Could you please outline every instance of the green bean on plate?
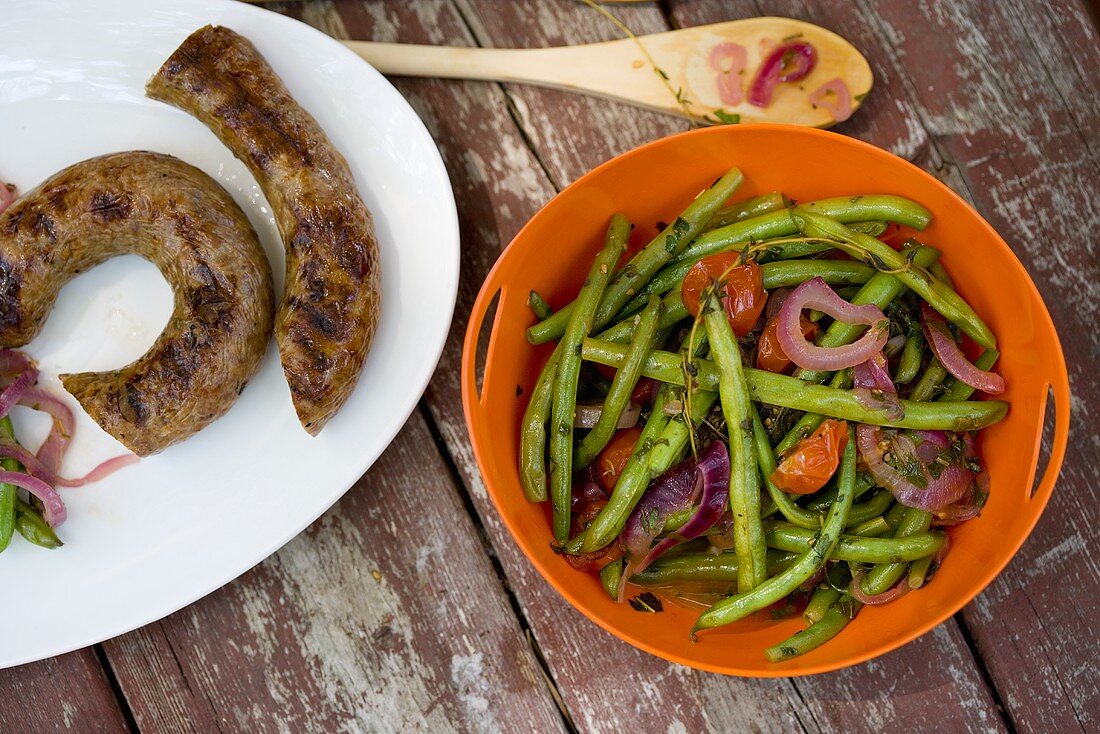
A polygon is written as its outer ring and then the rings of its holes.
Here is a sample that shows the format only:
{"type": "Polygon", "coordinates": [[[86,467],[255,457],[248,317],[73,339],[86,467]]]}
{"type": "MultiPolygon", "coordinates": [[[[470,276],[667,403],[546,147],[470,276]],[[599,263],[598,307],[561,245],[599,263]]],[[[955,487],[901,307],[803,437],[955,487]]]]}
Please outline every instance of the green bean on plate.
{"type": "Polygon", "coordinates": [[[788,660],[830,642],[863,607],[887,604],[927,584],[950,550],[950,527],[979,516],[989,485],[975,436],[1004,417],[1009,405],[996,399],[973,399],[975,391],[994,396],[1006,387],[992,368],[998,356],[992,331],[955,289],[933,243],[920,241],[932,212],[900,196],[858,192],[799,205],[780,192],[730,200],[745,176],[732,167],[635,256],[619,263],[629,225],[620,213],[610,217],[608,235],[573,302],[546,303],[534,293],[528,339],[535,344],[557,342],[528,400],[520,437],[520,478],[529,502],[551,501],[555,550],[580,573],[593,573],[611,598],[653,612],[637,595],[650,594],[699,611],[691,636],[704,645],[711,630],[746,620],[798,616],[807,628],[760,653],[772,662],[788,660]]]}

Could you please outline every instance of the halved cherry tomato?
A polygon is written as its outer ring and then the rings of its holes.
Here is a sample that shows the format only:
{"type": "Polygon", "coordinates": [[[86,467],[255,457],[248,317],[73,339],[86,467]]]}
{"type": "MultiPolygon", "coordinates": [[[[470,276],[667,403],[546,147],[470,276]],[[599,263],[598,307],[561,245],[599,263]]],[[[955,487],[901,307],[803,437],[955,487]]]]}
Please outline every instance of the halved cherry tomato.
{"type": "Polygon", "coordinates": [[[654,400],[657,388],[657,381],[651,378],[641,377],[636,384],[630,398],[632,402],[636,403],[644,408],[650,407],[654,400]]]}
{"type": "Polygon", "coordinates": [[[917,235],[917,230],[911,227],[890,222],[884,232],[878,236],[878,239],[896,250],[901,248],[902,244],[917,235]]]}
{"type": "Polygon", "coordinates": [[[821,489],[838,468],[840,457],[846,447],[848,439],[847,422],[833,419],[826,419],[813,434],[799,442],[795,447],[781,462],[770,478],[776,486],[788,492],[799,494],[811,494],[821,489]]]}
{"type": "Polygon", "coordinates": [[[685,276],[682,287],[681,296],[684,305],[693,316],[698,316],[700,309],[700,299],[704,290],[720,277],[723,281],[725,294],[721,299],[732,329],[737,336],[743,336],[751,332],[764,307],[767,297],[763,284],[761,268],[753,261],[738,266],[740,252],[728,252],[710,256],[696,263],[685,276]]]}
{"type": "MultiPolygon", "coordinates": [[[[779,343],[777,336],[778,317],[773,317],[767,324],[761,335],[757,348],[756,363],[757,368],[776,373],[785,373],[793,363],[785,353],[779,343]]],[[[818,326],[803,315],[799,318],[802,336],[811,342],[817,334],[818,326]]]]}
{"type": "MultiPolygon", "coordinates": [[[[564,558],[571,567],[578,570],[595,571],[605,563],[616,559],[621,556],[621,546],[617,543],[613,543],[594,552],[576,555],[565,553],[564,558]]],[[[606,505],[606,500],[597,500],[586,503],[574,516],[572,530],[574,538],[582,534],[606,505]]]]}
{"type": "Polygon", "coordinates": [[[618,431],[609,443],[600,453],[595,462],[600,484],[609,492],[613,490],[621,474],[632,454],[642,431],[640,426],[618,431]]]}

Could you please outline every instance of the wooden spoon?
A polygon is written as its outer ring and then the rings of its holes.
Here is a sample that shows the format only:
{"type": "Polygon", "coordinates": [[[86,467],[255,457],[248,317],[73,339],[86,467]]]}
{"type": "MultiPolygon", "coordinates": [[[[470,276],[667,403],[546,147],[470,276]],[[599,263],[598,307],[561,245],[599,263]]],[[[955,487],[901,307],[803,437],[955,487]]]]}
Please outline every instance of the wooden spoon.
{"type": "Polygon", "coordinates": [[[710,122],[778,122],[825,128],[835,123],[832,113],[809,102],[809,95],[828,81],[840,78],[850,92],[852,112],[859,107],[872,85],[872,73],[866,58],[845,39],[819,26],[788,18],[762,17],[700,26],[620,40],[578,46],[523,49],[453,47],[346,41],[349,47],[383,73],[392,75],[455,78],[527,83],[592,94],[710,122]],[[737,85],[745,94],[758,67],[770,48],[795,38],[809,42],[817,51],[817,65],[809,75],[797,82],[777,84],[771,103],[761,109],[743,101],[733,104],[729,85],[737,85]],[[730,51],[729,42],[744,47],[747,62],[739,76],[728,71],[730,62],[720,56],[730,51]],[[720,84],[727,84],[724,102],[720,84]]]}

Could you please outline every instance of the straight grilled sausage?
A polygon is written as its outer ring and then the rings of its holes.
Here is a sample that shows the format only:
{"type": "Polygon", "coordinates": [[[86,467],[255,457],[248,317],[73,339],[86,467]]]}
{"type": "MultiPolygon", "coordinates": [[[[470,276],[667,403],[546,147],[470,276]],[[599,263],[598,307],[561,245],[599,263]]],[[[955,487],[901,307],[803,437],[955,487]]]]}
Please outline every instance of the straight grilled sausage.
{"type": "Polygon", "coordinates": [[[171,156],[147,152],[127,152],[101,156],[68,167],[21,197],[0,215],[0,347],[19,347],[38,335],[61,288],[70,278],[116,255],[135,253],[155,264],[174,290],[174,310],[166,327],[147,354],[122,369],[105,372],[61,375],[62,383],[99,425],[133,452],[142,456],[155,453],[197,432],[227,411],[258,368],[273,326],[274,298],[269,263],[246,216],[219,184],[199,170],[171,156]]]}
{"type": "Polygon", "coordinates": [[[379,253],[371,215],[359,194],[346,160],[335,148],[312,116],[296,102],[280,79],[250,41],[226,27],[206,26],[191,34],[146,84],[149,97],[172,104],[199,119],[250,169],[270,203],[286,250],[286,287],[276,316],[275,332],[285,375],[300,422],[310,434],[316,435],[349,398],[361,372],[379,317],[381,283],[379,253]]]}

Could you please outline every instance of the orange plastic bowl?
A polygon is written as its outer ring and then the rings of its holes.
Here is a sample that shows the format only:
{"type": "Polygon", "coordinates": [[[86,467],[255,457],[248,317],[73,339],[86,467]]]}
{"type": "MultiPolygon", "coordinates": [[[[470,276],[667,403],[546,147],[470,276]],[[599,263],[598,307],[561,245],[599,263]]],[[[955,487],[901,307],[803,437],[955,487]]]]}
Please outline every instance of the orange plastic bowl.
{"type": "Polygon", "coordinates": [[[550,201],[519,233],[490,272],[475,303],[465,339],[462,370],[463,404],[475,453],[489,493],[518,544],[544,577],[574,606],[605,629],[637,647],[674,662],[701,669],[744,676],[790,676],[824,672],[865,661],[899,647],[947,619],[981,591],[1008,562],[1035,525],[1052,492],[1067,443],[1070,404],[1067,372],[1060,343],[1045,304],[1019,261],[993,228],[947,186],[913,165],[871,145],[827,131],[786,126],[750,125],[702,129],[664,138],[624,154],[589,172],[550,201]],[[791,662],[768,663],[762,651],[803,627],[799,619],[764,625],[752,621],[705,633],[693,644],[687,634],[697,613],[667,603],[661,614],[640,613],[609,599],[594,575],[575,570],[552,551],[548,506],[527,503],[518,478],[519,424],[530,391],[551,347],[531,347],[523,331],[535,321],[525,301],[534,289],[555,306],[568,302],[578,290],[613,213],[622,212],[636,224],[641,236],[656,234],[655,222],[672,220],[697,193],[734,164],[746,174],[737,198],[778,190],[800,201],[849,194],[891,193],[917,200],[935,216],[921,239],[938,248],[961,293],[996,333],[1002,355],[998,367],[1007,383],[1008,418],[983,432],[981,446],[991,477],[991,496],[980,517],[951,530],[951,553],[931,584],[884,607],[864,608],[850,626],[829,643],[791,662]],[[1032,495],[1049,387],[1057,404],[1053,448],[1044,476],[1032,495]],[[480,328],[493,299],[499,292],[479,394],[475,364],[480,328]]]}

